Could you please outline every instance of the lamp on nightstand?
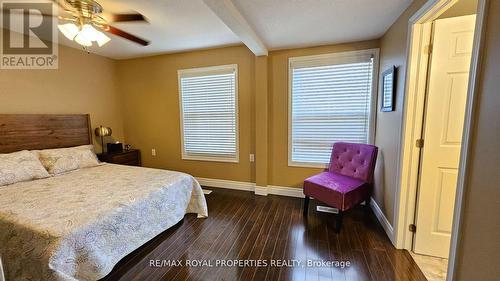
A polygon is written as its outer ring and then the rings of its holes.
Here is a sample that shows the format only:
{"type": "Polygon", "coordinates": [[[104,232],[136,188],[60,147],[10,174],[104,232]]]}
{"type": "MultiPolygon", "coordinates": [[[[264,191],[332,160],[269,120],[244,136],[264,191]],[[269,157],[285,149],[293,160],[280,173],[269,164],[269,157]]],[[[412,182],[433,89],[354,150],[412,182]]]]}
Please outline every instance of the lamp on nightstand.
{"type": "Polygon", "coordinates": [[[103,140],[105,136],[111,136],[112,134],[112,129],[109,127],[103,127],[101,124],[101,126],[96,128],[95,131],[95,135],[101,138],[102,153],[104,153],[104,145],[103,140]]]}

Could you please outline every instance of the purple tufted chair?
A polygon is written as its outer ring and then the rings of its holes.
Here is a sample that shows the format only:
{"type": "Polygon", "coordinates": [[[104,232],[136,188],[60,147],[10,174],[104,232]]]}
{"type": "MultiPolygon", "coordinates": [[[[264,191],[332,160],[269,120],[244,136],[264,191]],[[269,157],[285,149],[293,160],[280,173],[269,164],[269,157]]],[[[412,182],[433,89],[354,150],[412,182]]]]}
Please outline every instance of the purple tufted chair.
{"type": "Polygon", "coordinates": [[[326,171],[308,178],[304,181],[303,190],[305,196],[304,207],[304,215],[307,215],[310,196],[322,202],[339,210],[339,214],[337,224],[337,231],[339,231],[342,223],[342,213],[365,200],[367,204],[372,190],[373,175],[378,151],[376,146],[365,144],[338,142],[333,145],[329,167],[326,171]]]}

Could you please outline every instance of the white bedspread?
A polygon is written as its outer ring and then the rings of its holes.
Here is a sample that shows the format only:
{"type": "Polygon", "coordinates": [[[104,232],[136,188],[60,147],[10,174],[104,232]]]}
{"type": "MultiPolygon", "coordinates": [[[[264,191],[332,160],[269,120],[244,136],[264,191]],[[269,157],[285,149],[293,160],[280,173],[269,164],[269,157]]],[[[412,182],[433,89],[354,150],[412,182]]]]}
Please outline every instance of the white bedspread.
{"type": "Polygon", "coordinates": [[[201,187],[193,177],[187,174],[163,170],[107,164],[101,166],[79,170],[55,177],[0,187],[0,251],[6,280],[97,280],[107,275],[118,261],[131,252],[181,220],[186,213],[196,213],[200,217],[207,217],[207,206],[201,187]]]}

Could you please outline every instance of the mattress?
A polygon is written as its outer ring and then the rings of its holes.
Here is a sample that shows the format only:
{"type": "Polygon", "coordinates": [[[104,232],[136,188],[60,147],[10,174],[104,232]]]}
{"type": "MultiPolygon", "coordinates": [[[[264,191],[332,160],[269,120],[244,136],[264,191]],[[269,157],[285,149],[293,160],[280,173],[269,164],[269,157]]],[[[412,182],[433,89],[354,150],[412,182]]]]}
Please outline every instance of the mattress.
{"type": "Polygon", "coordinates": [[[186,213],[196,213],[200,218],[208,215],[207,206],[201,187],[193,177],[184,173],[155,169],[108,164],[78,170],[59,176],[0,187],[0,255],[6,280],[97,280],[107,275],[118,261],[165,230],[182,220],[186,213]]]}

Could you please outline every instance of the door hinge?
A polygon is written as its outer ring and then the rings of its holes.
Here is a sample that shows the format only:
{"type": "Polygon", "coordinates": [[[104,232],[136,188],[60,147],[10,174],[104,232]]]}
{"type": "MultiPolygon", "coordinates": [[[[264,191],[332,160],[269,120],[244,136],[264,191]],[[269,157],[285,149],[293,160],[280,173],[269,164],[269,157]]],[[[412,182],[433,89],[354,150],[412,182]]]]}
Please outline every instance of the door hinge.
{"type": "Polygon", "coordinates": [[[409,231],[415,233],[416,231],[416,225],[414,224],[410,224],[409,227],[409,231]]]}
{"type": "Polygon", "coordinates": [[[424,144],[424,139],[417,139],[416,142],[416,147],[419,148],[423,148],[424,144]]]}
{"type": "Polygon", "coordinates": [[[426,53],[424,54],[430,55],[428,54],[432,54],[433,49],[433,45],[432,44],[428,44],[430,45],[425,46],[424,52],[426,53]]]}

